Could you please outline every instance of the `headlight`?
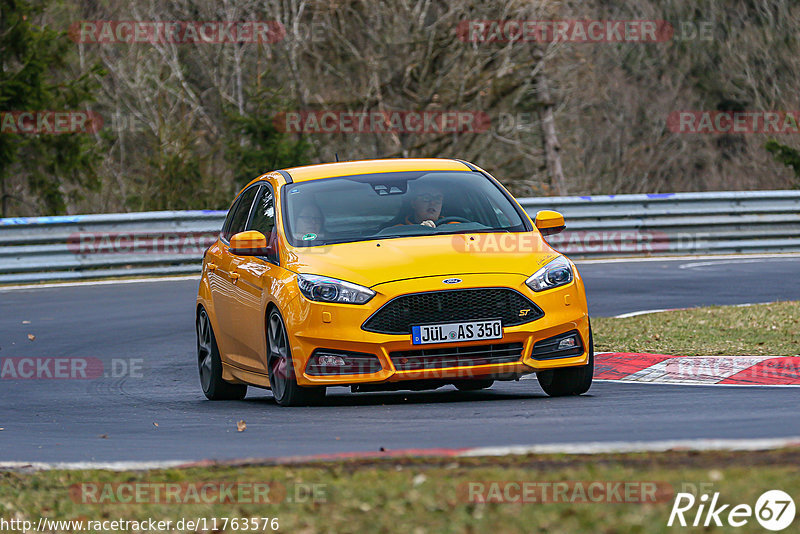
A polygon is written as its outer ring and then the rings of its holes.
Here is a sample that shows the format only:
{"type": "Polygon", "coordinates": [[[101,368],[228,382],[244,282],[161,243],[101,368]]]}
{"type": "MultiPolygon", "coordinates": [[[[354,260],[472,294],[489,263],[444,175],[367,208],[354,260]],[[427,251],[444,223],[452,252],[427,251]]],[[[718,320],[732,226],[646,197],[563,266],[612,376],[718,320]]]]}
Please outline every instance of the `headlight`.
{"type": "Polygon", "coordinates": [[[537,292],[565,285],[569,283],[573,280],[573,273],[571,263],[564,256],[560,256],[548,263],[527,279],[526,283],[532,290],[537,292]]]}
{"type": "Polygon", "coordinates": [[[322,302],[358,304],[363,304],[369,301],[375,294],[375,292],[365,287],[348,282],[332,278],[317,275],[299,274],[297,278],[298,285],[301,292],[304,296],[310,300],[322,302]]]}

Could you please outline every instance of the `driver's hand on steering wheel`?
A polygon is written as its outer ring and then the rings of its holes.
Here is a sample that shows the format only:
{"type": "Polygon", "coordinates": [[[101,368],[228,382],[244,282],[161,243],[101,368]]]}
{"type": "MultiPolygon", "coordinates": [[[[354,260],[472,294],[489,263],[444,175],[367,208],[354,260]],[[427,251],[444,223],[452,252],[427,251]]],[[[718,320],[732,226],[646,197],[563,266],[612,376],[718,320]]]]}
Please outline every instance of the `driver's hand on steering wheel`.
{"type": "Polygon", "coordinates": [[[437,227],[436,226],[435,222],[431,220],[425,220],[420,223],[420,225],[421,225],[433,228],[437,227]]]}

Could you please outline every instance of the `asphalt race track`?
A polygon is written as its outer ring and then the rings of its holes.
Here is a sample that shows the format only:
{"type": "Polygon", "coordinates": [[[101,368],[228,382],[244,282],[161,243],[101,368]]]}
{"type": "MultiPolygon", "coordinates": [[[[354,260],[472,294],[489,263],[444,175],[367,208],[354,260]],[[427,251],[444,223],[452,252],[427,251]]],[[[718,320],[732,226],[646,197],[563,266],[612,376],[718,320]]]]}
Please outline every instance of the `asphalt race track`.
{"type": "MultiPolygon", "coordinates": [[[[0,358],[80,357],[101,359],[106,370],[128,376],[82,380],[0,380],[0,461],[65,461],[184,460],[265,457],[408,448],[466,447],[600,441],[638,441],[704,438],[758,438],[800,436],[800,414],[797,388],[651,385],[597,382],[585,397],[548,399],[534,380],[497,384],[489,391],[463,394],[450,387],[433,392],[352,394],[342,387],[329,390],[328,406],[305,408],[279,408],[268,391],[251,388],[246,401],[210,402],[204,399],[197,379],[193,314],[197,280],[183,280],[0,291],[0,358]],[[237,432],[236,421],[246,420],[247,431],[237,432]],[[133,365],[133,376],[122,367],[133,365]]],[[[800,299],[800,257],[774,257],[757,259],[684,260],[577,264],[586,280],[592,315],[614,315],[641,310],[800,299]]]]}

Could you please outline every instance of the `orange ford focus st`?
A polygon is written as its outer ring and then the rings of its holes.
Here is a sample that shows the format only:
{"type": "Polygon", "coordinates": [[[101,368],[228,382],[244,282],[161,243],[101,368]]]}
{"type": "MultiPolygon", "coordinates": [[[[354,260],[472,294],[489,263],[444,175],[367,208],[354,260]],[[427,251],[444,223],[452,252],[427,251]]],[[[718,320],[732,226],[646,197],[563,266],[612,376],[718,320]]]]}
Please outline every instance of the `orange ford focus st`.
{"type": "Polygon", "coordinates": [[[302,405],[322,402],[328,386],[348,386],[354,391],[433,389],[450,384],[463,391],[489,388],[495,380],[515,380],[534,371],[543,390],[550,395],[578,395],[590,389],[593,371],[593,344],[583,282],[573,262],[549,247],[542,236],[564,230],[564,217],[553,211],[540,211],[533,222],[505,188],[484,170],[460,160],[428,159],[390,159],[314,165],[270,172],[251,181],[234,200],[217,241],[205,252],[196,309],[197,355],[202,392],[210,399],[242,399],[248,386],[270,388],[278,405],[302,405]]]}

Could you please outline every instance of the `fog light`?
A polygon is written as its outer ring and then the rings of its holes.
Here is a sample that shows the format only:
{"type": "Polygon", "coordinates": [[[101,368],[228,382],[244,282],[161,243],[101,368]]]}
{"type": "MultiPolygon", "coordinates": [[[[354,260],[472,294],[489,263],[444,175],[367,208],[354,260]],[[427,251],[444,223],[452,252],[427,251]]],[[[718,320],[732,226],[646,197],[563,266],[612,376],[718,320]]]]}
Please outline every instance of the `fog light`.
{"type": "Polygon", "coordinates": [[[382,368],[380,361],[377,356],[373,354],[345,351],[330,349],[317,349],[309,359],[306,368],[306,374],[314,376],[359,374],[367,374],[379,372],[382,368]]]}
{"type": "Polygon", "coordinates": [[[577,346],[577,342],[574,337],[571,337],[560,340],[557,350],[565,350],[573,348],[577,346]]]}
{"type": "Polygon", "coordinates": [[[333,366],[340,367],[345,365],[345,360],[340,356],[335,355],[331,354],[320,354],[317,356],[318,360],[318,365],[323,366],[333,366]]]}
{"type": "Polygon", "coordinates": [[[531,356],[533,359],[540,360],[578,356],[583,353],[583,347],[579,332],[576,329],[568,332],[539,341],[534,344],[531,356]]]}

